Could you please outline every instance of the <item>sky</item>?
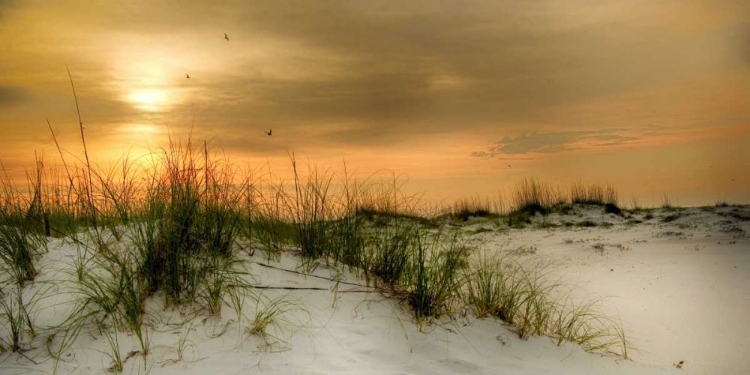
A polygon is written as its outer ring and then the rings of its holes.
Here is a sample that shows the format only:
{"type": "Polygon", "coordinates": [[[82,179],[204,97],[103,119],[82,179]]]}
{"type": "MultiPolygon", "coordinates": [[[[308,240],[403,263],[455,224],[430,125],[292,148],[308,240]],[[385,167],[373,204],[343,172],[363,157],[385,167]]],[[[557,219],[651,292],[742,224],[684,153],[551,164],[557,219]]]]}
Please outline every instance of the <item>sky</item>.
{"type": "Polygon", "coordinates": [[[288,177],[290,154],[338,174],[346,162],[347,172],[364,176],[385,171],[398,175],[410,190],[438,200],[491,196],[529,176],[565,187],[576,182],[613,184],[626,203],[635,198],[643,205],[660,204],[665,194],[680,205],[712,204],[720,200],[750,204],[750,2],[745,0],[395,1],[182,1],[0,0],[0,159],[11,174],[20,174],[39,155],[51,159],[57,154],[46,121],[50,122],[66,152],[81,155],[80,135],[67,67],[74,81],[92,159],[104,165],[127,153],[141,155],[165,145],[168,136],[206,140],[234,160],[288,177]]]}

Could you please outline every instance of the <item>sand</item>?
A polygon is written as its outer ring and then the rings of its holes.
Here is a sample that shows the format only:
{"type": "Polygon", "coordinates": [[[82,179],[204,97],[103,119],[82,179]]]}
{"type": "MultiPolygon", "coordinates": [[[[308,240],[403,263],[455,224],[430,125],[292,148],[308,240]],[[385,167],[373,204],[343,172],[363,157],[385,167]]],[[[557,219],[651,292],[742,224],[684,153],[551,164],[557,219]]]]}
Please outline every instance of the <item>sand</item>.
{"type": "MultiPolygon", "coordinates": [[[[529,262],[545,263],[550,277],[575,287],[574,299],[605,297],[601,307],[607,314],[620,317],[634,347],[630,360],[586,352],[574,344],[557,345],[550,337],[534,337],[523,340],[496,319],[477,319],[467,310],[420,327],[402,302],[373,288],[332,282],[325,277],[362,285],[366,282],[349,273],[322,266],[313,272],[316,278],[282,270],[298,270],[299,260],[290,250],[268,268],[256,263],[267,263],[261,251],[248,257],[256,286],[320,288],[312,290],[263,290],[264,298],[283,297],[294,305],[266,340],[247,333],[248,319],[238,319],[231,307],[225,306],[220,317],[195,316],[189,308],[164,311],[161,301],[150,301],[147,308],[151,352],[146,361],[138,354],[126,360],[123,373],[188,374],[229,374],[252,373],[285,374],[742,374],[750,365],[748,312],[750,307],[750,239],[745,235],[750,229],[750,207],[731,206],[657,211],[633,214],[628,218],[603,213],[601,207],[578,207],[568,215],[552,214],[523,229],[512,229],[492,219],[476,218],[452,227],[465,233],[468,245],[477,251],[487,251],[529,262]],[[588,220],[597,224],[593,227],[564,226],[588,220]],[[177,349],[182,337],[184,343],[181,359],[177,349]],[[674,365],[683,360],[682,369],[674,365]]],[[[24,292],[27,297],[40,290],[47,296],[37,304],[33,321],[41,327],[60,323],[70,309],[64,281],[75,253],[75,246],[55,239],[40,264],[41,275],[24,292]]],[[[63,354],[57,374],[103,374],[110,365],[105,338],[91,329],[81,334],[71,350],[63,354]]],[[[9,352],[0,356],[0,374],[50,373],[53,363],[46,356],[42,336],[24,356],[9,352]]],[[[136,338],[120,331],[118,338],[123,358],[140,348],[136,338]]],[[[248,297],[244,312],[252,317],[257,303],[248,297]]]]}

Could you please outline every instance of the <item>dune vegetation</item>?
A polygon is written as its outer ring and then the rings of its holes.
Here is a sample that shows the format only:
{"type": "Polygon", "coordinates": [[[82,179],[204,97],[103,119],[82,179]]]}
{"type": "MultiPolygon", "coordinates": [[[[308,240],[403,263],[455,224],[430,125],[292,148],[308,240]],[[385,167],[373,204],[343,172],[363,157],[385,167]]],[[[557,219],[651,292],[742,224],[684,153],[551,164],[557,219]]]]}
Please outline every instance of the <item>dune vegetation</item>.
{"type": "MultiPolygon", "coordinates": [[[[589,350],[627,357],[629,343],[618,320],[598,314],[595,302],[575,306],[565,297],[564,286],[546,280],[542,267],[476,253],[447,222],[464,221],[473,216],[490,217],[512,227],[529,223],[532,216],[564,211],[572,204],[600,205],[609,212],[620,213],[613,187],[574,185],[569,194],[533,179],[522,180],[506,203],[502,198],[462,200],[431,216],[419,210],[418,197],[402,195],[397,183],[379,183],[331,174],[314,166],[300,167],[294,155],[289,156],[295,179],[291,182],[269,181],[244,173],[230,161],[217,156],[206,142],[172,139],[166,148],[152,152],[146,161],[123,157],[116,168],[100,168],[88,159],[69,164],[60,146],[58,167],[46,167],[40,159],[24,184],[4,175],[0,182],[0,265],[3,271],[0,325],[0,350],[22,355],[42,346],[55,364],[83,332],[105,338],[112,371],[122,371],[124,361],[136,354],[146,358],[150,351],[150,332],[145,322],[162,311],[189,306],[195,314],[220,318],[224,307],[232,308],[247,333],[268,339],[270,328],[289,322],[288,312],[305,308],[294,301],[265,298],[248,267],[248,255],[260,250],[269,265],[283,252],[298,254],[300,273],[309,273],[322,265],[347,269],[362,277],[364,284],[402,302],[420,328],[468,311],[478,318],[496,317],[523,338],[538,334],[554,337],[557,343],[574,342],[589,350]],[[38,310],[44,308],[43,286],[35,286],[39,260],[53,238],[75,246],[77,254],[53,286],[71,295],[67,316],[57,325],[35,320],[38,310]],[[141,350],[124,357],[117,338],[125,332],[136,337],[141,350]]],[[[80,134],[85,148],[83,127],[80,134]]]]}

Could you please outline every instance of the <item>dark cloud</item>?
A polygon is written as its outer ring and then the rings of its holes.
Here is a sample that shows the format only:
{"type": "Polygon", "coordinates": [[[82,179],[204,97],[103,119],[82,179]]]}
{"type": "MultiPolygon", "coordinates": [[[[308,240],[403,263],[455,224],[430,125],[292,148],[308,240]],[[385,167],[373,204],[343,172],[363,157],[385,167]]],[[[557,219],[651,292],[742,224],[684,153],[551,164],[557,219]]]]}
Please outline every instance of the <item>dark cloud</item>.
{"type": "Polygon", "coordinates": [[[494,157],[497,155],[517,155],[531,153],[554,153],[576,149],[575,142],[588,142],[588,146],[603,147],[619,145],[628,142],[637,140],[637,138],[618,134],[610,130],[603,130],[601,131],[581,131],[546,133],[537,133],[525,134],[513,137],[507,136],[496,142],[486,150],[473,152],[470,156],[481,157],[494,157]]]}
{"type": "Polygon", "coordinates": [[[0,0],[0,22],[4,20],[5,14],[5,10],[10,7],[15,5],[20,1],[16,0],[0,0]]]}
{"type": "MultiPolygon", "coordinates": [[[[232,45],[251,50],[264,41],[283,42],[310,52],[309,56],[293,54],[289,60],[275,62],[283,66],[329,66],[332,74],[294,79],[244,76],[234,71],[224,79],[216,77],[215,90],[237,99],[237,115],[253,114],[257,118],[265,114],[266,121],[312,122],[347,123],[349,128],[329,135],[347,142],[395,138],[430,132],[453,131],[459,122],[463,128],[475,129],[489,123],[547,120],[544,109],[613,93],[689,72],[688,68],[677,69],[689,55],[689,38],[679,39],[657,30],[638,14],[650,12],[646,8],[631,16],[627,12],[575,21],[578,14],[585,15],[583,4],[579,10],[558,2],[476,1],[465,3],[414,1],[394,7],[391,2],[372,1],[256,2],[228,2],[220,6],[180,1],[148,2],[148,12],[142,11],[144,4],[102,9],[105,15],[92,21],[110,28],[165,37],[193,31],[232,34],[232,45]],[[240,100],[251,92],[270,105],[265,108],[240,100]],[[374,132],[393,136],[373,137],[374,132]],[[667,45],[672,53],[661,52],[667,45]]],[[[268,68],[250,60],[246,71],[261,71],[268,68]]],[[[200,41],[194,48],[202,48],[207,41],[200,41]]]]}
{"type": "Polygon", "coordinates": [[[659,30],[636,15],[594,18],[581,23],[569,21],[570,7],[556,2],[524,3],[505,1],[462,4],[424,2],[410,2],[396,9],[382,2],[304,2],[292,7],[274,2],[261,2],[258,6],[237,8],[248,26],[239,33],[250,38],[266,36],[290,40],[329,56],[338,74],[320,79],[270,83],[262,93],[266,100],[280,104],[274,108],[296,122],[327,122],[348,124],[345,129],[327,134],[331,143],[364,144],[416,138],[425,133],[453,132],[458,126],[467,131],[491,127],[488,123],[498,124],[498,130],[508,123],[554,120],[545,109],[619,92],[691,74],[692,66],[684,63],[695,53],[687,36],[683,39],[659,30]]]}
{"type": "Polygon", "coordinates": [[[13,86],[0,85],[0,108],[7,107],[20,103],[29,98],[29,94],[27,90],[19,87],[13,86]]]}

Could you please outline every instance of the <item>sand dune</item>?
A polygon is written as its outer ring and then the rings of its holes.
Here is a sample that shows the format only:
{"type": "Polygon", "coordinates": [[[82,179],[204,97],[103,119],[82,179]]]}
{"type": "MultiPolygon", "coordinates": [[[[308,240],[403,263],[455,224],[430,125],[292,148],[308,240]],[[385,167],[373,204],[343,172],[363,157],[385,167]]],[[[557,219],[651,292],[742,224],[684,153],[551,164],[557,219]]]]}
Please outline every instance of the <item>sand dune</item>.
{"type": "MultiPolygon", "coordinates": [[[[420,326],[400,299],[371,286],[347,271],[321,265],[309,276],[303,275],[293,249],[284,252],[280,260],[268,262],[259,250],[248,256],[253,285],[274,287],[262,290],[261,305],[282,297],[290,306],[265,338],[247,334],[248,318],[239,319],[227,305],[220,316],[208,317],[186,307],[164,311],[162,302],[148,301],[146,325],[151,351],[144,363],[136,337],[121,331],[117,336],[121,353],[125,361],[123,373],[198,374],[210,373],[225,374],[256,372],[274,374],[650,374],[678,373],[695,374],[741,374],[750,362],[742,353],[749,353],[747,317],[750,297],[746,292],[750,277],[750,241],[745,234],[750,230],[750,207],[737,206],[645,211],[618,216],[601,213],[601,207],[576,206],[570,213],[535,217],[526,229],[508,228],[503,222],[489,218],[471,218],[463,223],[444,221],[445,226],[462,232],[472,251],[486,251],[527,263],[545,264],[549,279],[560,280],[574,288],[574,300],[603,296],[602,309],[608,314],[620,317],[634,347],[629,360],[587,352],[570,342],[559,346],[547,336],[522,339],[496,318],[476,319],[468,308],[420,326]]],[[[71,243],[54,239],[40,264],[40,276],[23,291],[27,297],[38,291],[46,296],[34,311],[35,325],[48,326],[59,324],[70,311],[70,295],[64,285],[77,249],[71,243]]],[[[62,356],[56,371],[60,374],[104,374],[110,363],[105,337],[90,328],[62,356]]],[[[25,354],[6,353],[0,363],[2,374],[50,372],[54,362],[46,356],[42,337],[25,354]]],[[[245,301],[245,314],[252,317],[258,303],[251,297],[245,301]]]]}

